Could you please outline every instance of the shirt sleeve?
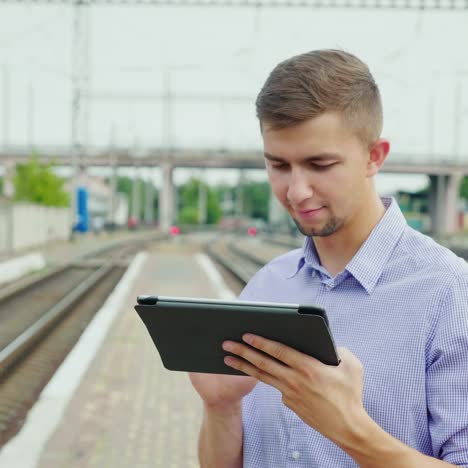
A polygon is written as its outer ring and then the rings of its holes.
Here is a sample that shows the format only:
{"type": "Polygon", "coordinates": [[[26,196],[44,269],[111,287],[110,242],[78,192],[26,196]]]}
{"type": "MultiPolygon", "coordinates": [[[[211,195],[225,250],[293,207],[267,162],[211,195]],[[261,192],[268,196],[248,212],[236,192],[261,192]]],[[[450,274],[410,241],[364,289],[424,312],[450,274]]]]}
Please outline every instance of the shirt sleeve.
{"type": "Polygon", "coordinates": [[[454,465],[468,467],[468,274],[457,279],[448,291],[440,307],[437,323],[432,334],[432,339],[427,350],[427,363],[426,382],[429,428],[431,436],[434,456],[454,465]]]}
{"type": "Polygon", "coordinates": [[[239,300],[250,300],[254,301],[267,300],[270,291],[269,284],[268,265],[265,265],[259,270],[255,273],[245,286],[238,297],[239,300]]]}

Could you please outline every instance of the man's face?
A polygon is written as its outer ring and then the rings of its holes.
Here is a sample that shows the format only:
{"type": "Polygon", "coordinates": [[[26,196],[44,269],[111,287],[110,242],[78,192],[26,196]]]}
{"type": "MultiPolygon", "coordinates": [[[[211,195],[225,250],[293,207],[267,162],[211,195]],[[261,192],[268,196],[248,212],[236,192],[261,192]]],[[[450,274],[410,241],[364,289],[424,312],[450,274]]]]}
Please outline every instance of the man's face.
{"type": "Polygon", "coordinates": [[[353,219],[363,208],[363,203],[369,195],[368,150],[351,129],[345,125],[338,113],[328,112],[293,127],[273,131],[267,123],[263,123],[264,152],[267,171],[273,192],[292,217],[302,233],[308,236],[328,236],[338,231],[344,226],[350,224],[353,219]]]}

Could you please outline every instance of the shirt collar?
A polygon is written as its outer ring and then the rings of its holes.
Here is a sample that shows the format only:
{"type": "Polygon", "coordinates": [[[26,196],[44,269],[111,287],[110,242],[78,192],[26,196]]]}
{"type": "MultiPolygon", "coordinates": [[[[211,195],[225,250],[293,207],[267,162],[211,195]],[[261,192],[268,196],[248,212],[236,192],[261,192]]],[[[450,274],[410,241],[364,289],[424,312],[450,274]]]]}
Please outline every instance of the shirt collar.
{"type": "Polygon", "coordinates": [[[301,270],[305,263],[304,252],[304,247],[303,245],[301,254],[296,262],[293,263],[293,266],[287,273],[286,279],[290,279],[296,276],[297,273],[301,270]]]}
{"type": "MultiPolygon", "coordinates": [[[[385,266],[389,259],[407,224],[405,219],[396,201],[393,197],[383,197],[382,201],[387,211],[374,228],[364,243],[345,268],[362,286],[366,290],[368,294],[372,293],[382,273],[385,266]]],[[[294,277],[302,268],[307,263],[312,269],[320,271],[323,270],[312,238],[307,236],[304,241],[301,255],[293,270],[289,272],[288,278],[294,277]]]]}
{"type": "Polygon", "coordinates": [[[353,275],[356,280],[371,294],[375,287],[383,272],[384,268],[393,252],[407,225],[407,223],[395,199],[391,198],[382,198],[386,211],[383,217],[371,232],[369,236],[359,250],[347,265],[346,270],[353,275]]]}

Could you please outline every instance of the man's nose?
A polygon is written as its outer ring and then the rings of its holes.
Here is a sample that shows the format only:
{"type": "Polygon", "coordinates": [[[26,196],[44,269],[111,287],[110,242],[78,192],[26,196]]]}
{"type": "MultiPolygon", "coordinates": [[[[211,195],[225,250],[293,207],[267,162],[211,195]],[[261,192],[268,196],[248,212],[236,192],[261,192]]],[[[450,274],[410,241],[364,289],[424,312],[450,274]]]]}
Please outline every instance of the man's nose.
{"type": "Polygon", "coordinates": [[[314,193],[312,180],[311,182],[303,170],[299,169],[293,169],[291,172],[287,194],[287,198],[289,202],[293,205],[300,205],[303,201],[312,197],[314,193]]]}

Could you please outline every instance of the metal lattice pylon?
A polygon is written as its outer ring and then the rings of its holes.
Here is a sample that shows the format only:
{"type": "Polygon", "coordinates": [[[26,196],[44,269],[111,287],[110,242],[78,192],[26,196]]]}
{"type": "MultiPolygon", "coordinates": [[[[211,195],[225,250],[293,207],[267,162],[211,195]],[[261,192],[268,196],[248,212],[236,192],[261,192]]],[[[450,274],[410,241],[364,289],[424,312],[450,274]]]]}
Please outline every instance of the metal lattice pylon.
{"type": "Polygon", "coordinates": [[[89,132],[89,118],[88,103],[85,97],[89,92],[89,77],[90,73],[89,60],[89,8],[88,10],[89,1],[83,0],[76,0],[74,4],[73,20],[72,61],[72,119],[71,138],[73,147],[80,152],[84,152],[88,142],[89,132]]]}
{"type": "Polygon", "coordinates": [[[71,209],[73,218],[73,224],[77,221],[76,216],[77,211],[76,198],[77,179],[81,172],[82,168],[81,159],[86,154],[86,150],[89,140],[89,105],[88,101],[85,97],[89,92],[89,79],[90,71],[89,62],[90,50],[89,45],[90,39],[89,34],[90,30],[89,23],[89,0],[75,0],[73,4],[73,27],[72,50],[72,106],[71,125],[72,159],[71,209]]]}

